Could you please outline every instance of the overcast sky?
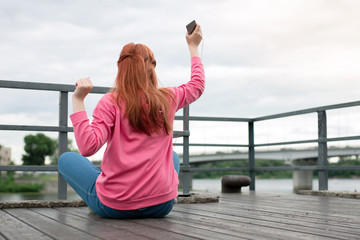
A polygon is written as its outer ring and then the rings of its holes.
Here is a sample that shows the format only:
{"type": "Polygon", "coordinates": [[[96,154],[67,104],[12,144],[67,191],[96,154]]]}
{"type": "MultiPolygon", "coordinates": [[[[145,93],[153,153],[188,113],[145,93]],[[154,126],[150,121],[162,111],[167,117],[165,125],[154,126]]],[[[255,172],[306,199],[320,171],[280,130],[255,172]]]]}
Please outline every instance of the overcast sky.
{"type": "MultiPolygon", "coordinates": [[[[116,73],[116,62],[123,45],[129,42],[142,43],[153,49],[157,62],[157,74],[162,87],[178,85],[189,80],[190,60],[185,39],[185,25],[194,19],[202,26],[204,41],[200,48],[206,74],[206,92],[191,108],[191,115],[242,117],[254,117],[326,105],[359,100],[360,78],[360,2],[355,0],[291,0],[258,0],[250,1],[240,0],[168,1],[162,0],[144,1],[90,1],[12,1],[0,0],[0,79],[7,80],[73,84],[78,78],[90,76],[95,86],[112,86],[116,73]]],[[[58,95],[53,93],[0,89],[1,102],[0,109],[0,124],[57,125],[58,95]]],[[[344,117],[342,112],[335,112],[335,120],[329,120],[335,135],[358,135],[360,130],[356,125],[342,127],[341,123],[360,118],[351,114],[344,117]]],[[[30,133],[2,131],[0,135],[0,145],[13,147],[13,158],[20,158],[23,136],[30,133]]],[[[273,129],[285,129],[290,125],[283,120],[278,128],[263,123],[264,140],[288,140],[288,132],[279,133],[273,129]]],[[[213,136],[199,127],[192,130],[200,131],[198,141],[224,138],[226,142],[233,140],[227,138],[234,126],[230,124],[213,136]]],[[[317,134],[316,122],[311,117],[300,120],[303,124],[309,120],[309,127],[295,127],[289,132],[317,134]]],[[[86,103],[89,116],[100,96],[90,96],[86,103]]],[[[233,139],[247,141],[246,131],[233,139]]]]}

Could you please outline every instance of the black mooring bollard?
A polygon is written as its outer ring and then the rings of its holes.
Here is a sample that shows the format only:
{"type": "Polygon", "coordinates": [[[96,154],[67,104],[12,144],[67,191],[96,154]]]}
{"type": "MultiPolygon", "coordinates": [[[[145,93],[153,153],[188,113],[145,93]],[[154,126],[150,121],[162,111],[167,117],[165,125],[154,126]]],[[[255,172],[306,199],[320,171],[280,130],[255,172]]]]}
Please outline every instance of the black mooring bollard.
{"type": "Polygon", "coordinates": [[[251,181],[250,177],[241,175],[226,175],[222,177],[222,193],[237,193],[241,192],[241,187],[250,185],[251,181]]]}

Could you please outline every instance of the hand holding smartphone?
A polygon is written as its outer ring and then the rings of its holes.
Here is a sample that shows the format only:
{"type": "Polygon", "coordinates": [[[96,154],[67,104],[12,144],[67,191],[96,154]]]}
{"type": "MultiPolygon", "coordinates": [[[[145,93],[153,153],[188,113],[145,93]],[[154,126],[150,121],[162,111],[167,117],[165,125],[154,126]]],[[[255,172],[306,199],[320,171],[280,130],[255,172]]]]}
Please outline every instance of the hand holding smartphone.
{"type": "Polygon", "coordinates": [[[196,25],[196,21],[194,20],[191,22],[186,26],[188,34],[191,35],[195,29],[196,25]]]}
{"type": "Polygon", "coordinates": [[[195,56],[199,56],[198,47],[200,43],[202,40],[202,32],[200,27],[201,26],[197,24],[195,20],[194,20],[187,25],[186,26],[187,29],[186,40],[189,47],[191,57],[195,56]],[[197,29],[195,33],[194,34],[195,29],[197,29]]]}

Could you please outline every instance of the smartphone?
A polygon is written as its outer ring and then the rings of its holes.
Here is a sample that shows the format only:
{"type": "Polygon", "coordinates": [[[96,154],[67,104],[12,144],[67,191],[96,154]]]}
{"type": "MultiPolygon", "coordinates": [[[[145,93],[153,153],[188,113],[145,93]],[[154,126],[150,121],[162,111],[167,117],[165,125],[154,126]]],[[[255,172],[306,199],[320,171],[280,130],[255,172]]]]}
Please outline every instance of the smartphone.
{"type": "Polygon", "coordinates": [[[194,19],[193,21],[189,23],[186,27],[189,35],[191,35],[194,30],[196,26],[196,22],[194,19]]]}

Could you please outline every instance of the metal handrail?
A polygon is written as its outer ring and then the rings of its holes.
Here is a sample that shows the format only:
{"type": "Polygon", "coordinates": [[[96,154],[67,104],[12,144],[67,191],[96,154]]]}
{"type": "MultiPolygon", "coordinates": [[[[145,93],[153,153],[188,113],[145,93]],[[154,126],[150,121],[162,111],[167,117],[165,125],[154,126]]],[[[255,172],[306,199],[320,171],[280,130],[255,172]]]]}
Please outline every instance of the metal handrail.
{"type": "MultiPolygon", "coordinates": [[[[183,112],[183,116],[175,116],[175,120],[183,120],[184,131],[174,131],[174,137],[184,137],[183,143],[176,143],[177,146],[183,145],[183,157],[184,161],[181,170],[183,174],[183,192],[185,195],[189,194],[190,188],[190,172],[215,171],[248,171],[252,181],[250,186],[250,190],[255,190],[255,171],[262,171],[285,170],[312,170],[319,171],[319,190],[327,190],[327,171],[338,170],[343,170],[360,169],[360,166],[328,166],[327,159],[327,142],[338,141],[359,140],[360,136],[351,136],[332,138],[327,138],[326,115],[327,110],[360,106],[360,101],[350,102],[313,108],[270,115],[261,117],[251,118],[217,117],[190,116],[188,107],[184,108],[183,112]],[[317,113],[319,134],[317,139],[311,139],[296,141],[279,142],[255,144],[254,133],[254,123],[262,121],[306,114],[317,113]],[[304,144],[303,143],[318,143],[318,157],[319,161],[317,166],[293,166],[271,167],[255,167],[255,147],[283,145],[304,144]],[[249,139],[247,144],[190,143],[189,140],[190,133],[189,126],[190,121],[240,122],[244,122],[248,124],[248,135],[249,139]],[[189,162],[189,146],[222,147],[239,147],[248,148],[249,152],[249,167],[243,168],[191,168],[189,162]]],[[[47,131],[59,133],[59,155],[67,150],[67,133],[73,132],[73,128],[68,126],[67,120],[68,116],[68,93],[75,90],[74,85],[43,83],[14,81],[4,80],[0,80],[0,88],[6,88],[48,91],[56,91],[60,93],[59,108],[59,126],[53,126],[6,125],[0,124],[0,130],[25,131],[47,131]]],[[[0,166],[0,171],[57,171],[57,166],[0,166]]],[[[59,199],[66,199],[66,183],[59,174],[59,180],[58,185],[59,189],[58,196],[59,199]]],[[[109,91],[109,88],[103,87],[94,87],[91,93],[99,94],[103,94],[109,91]]]]}
{"type": "MultiPolygon", "coordinates": [[[[15,125],[0,124],[0,130],[25,131],[36,131],[59,132],[59,155],[67,151],[68,135],[69,132],[73,132],[73,128],[68,126],[68,93],[74,91],[75,89],[74,85],[31,82],[18,81],[0,80],[0,88],[47,91],[55,91],[60,93],[59,106],[59,122],[58,126],[15,125]]],[[[58,171],[57,166],[0,166],[0,171],[58,171]]],[[[60,174],[58,174],[58,199],[67,199],[67,184],[60,174]]],[[[184,118],[184,130],[182,131],[173,131],[173,137],[182,137],[188,141],[190,134],[188,127],[188,118],[184,118]]],[[[110,89],[105,87],[100,87],[94,86],[90,93],[97,94],[106,94],[110,89]]],[[[191,183],[187,182],[184,187],[185,191],[189,191],[191,183]]],[[[188,114],[188,109],[184,108],[184,114],[188,114]]],[[[186,152],[185,148],[189,149],[188,145],[184,144],[184,151],[186,152]]]]}

